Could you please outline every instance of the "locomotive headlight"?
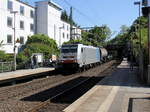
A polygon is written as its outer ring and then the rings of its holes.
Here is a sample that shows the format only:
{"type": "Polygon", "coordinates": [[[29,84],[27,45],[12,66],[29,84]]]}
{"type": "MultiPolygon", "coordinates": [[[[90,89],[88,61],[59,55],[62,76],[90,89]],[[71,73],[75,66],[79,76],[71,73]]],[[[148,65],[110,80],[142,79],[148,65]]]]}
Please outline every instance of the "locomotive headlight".
{"type": "Polygon", "coordinates": [[[77,63],[77,60],[74,60],[75,63],[77,63]]]}
{"type": "Polygon", "coordinates": [[[61,60],[61,63],[65,62],[63,61],[65,60],[61,60]]]}

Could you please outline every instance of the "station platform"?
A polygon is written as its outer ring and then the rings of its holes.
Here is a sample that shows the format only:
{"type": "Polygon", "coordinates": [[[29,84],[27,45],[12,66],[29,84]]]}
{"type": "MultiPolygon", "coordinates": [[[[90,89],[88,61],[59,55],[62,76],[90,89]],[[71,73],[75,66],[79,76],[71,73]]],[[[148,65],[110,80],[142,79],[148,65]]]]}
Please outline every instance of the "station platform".
{"type": "Polygon", "coordinates": [[[105,78],[101,81],[95,86],[68,107],[63,110],[65,112],[150,112],[150,88],[143,85],[138,79],[138,68],[136,67],[134,67],[132,71],[130,68],[130,63],[129,63],[125,60],[117,67],[117,71],[116,71],[109,76],[105,78]]]}
{"type": "Polygon", "coordinates": [[[34,69],[30,69],[20,70],[10,72],[0,73],[0,84],[11,82],[24,79],[35,76],[42,75],[40,74],[44,73],[54,70],[54,68],[38,68],[34,69]]]}

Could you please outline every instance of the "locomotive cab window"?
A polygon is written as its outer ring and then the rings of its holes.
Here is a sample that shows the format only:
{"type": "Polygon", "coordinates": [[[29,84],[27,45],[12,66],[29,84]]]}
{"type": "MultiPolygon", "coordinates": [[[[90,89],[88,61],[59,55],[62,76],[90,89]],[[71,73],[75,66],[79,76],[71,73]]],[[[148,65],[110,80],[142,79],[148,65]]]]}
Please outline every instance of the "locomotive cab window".
{"type": "Polygon", "coordinates": [[[64,53],[77,53],[77,50],[78,46],[76,45],[63,45],[61,49],[61,52],[64,53]]]}
{"type": "Polygon", "coordinates": [[[66,48],[64,49],[62,49],[61,52],[64,53],[76,53],[77,52],[77,48],[67,48],[69,49],[66,48]]]}

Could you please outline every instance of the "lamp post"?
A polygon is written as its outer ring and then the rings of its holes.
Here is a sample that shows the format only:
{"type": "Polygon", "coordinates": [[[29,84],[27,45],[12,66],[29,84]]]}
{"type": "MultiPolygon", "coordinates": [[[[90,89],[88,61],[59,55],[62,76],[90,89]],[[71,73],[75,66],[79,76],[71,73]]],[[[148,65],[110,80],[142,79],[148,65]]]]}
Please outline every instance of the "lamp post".
{"type": "Polygon", "coordinates": [[[134,2],[134,5],[138,5],[139,7],[139,38],[140,50],[141,48],[141,23],[140,19],[141,15],[141,2],[139,0],[138,2],[134,2]]]}
{"type": "Polygon", "coordinates": [[[144,8],[143,6],[142,11],[143,15],[147,17],[148,19],[148,71],[146,79],[147,77],[147,82],[149,86],[150,84],[150,0],[143,0],[143,2],[142,0],[143,4],[144,8]]]}
{"type": "Polygon", "coordinates": [[[14,34],[14,50],[13,48],[14,54],[14,71],[16,71],[16,26],[15,28],[16,20],[16,14],[19,12],[17,11],[11,11],[10,13],[14,15],[14,28],[13,26],[14,34]]]}
{"type": "Polygon", "coordinates": [[[141,13],[141,3],[139,0],[138,2],[134,2],[134,5],[138,5],[139,9],[139,68],[140,76],[141,80],[144,80],[143,74],[144,76],[143,71],[144,67],[143,66],[143,55],[142,51],[141,38],[141,19],[140,21],[141,13]]]}

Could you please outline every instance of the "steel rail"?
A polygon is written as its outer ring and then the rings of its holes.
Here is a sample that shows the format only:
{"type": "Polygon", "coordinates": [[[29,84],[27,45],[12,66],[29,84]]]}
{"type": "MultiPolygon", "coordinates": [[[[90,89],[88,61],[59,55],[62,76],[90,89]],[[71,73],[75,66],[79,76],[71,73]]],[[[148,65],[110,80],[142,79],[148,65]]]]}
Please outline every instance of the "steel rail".
{"type": "Polygon", "coordinates": [[[57,97],[66,93],[77,87],[78,87],[86,82],[92,78],[94,78],[92,77],[94,76],[90,77],[82,81],[75,85],[70,88],[66,89],[63,91],[55,95],[49,99],[41,103],[32,109],[27,112],[37,112],[37,110],[42,108],[43,107],[50,101],[57,97]]]}

